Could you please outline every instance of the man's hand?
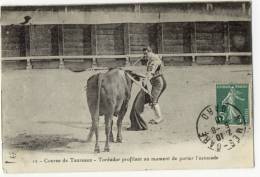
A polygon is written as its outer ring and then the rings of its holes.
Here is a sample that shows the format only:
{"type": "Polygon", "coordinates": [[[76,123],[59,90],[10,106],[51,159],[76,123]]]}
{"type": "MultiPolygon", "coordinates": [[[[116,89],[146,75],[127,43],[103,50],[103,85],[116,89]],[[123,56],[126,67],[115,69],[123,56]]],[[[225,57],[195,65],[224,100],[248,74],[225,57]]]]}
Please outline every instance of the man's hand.
{"type": "Polygon", "coordinates": [[[148,81],[147,77],[143,78],[141,80],[144,86],[147,86],[149,83],[149,79],[148,81]]]}
{"type": "Polygon", "coordinates": [[[146,75],[147,80],[149,80],[153,77],[152,76],[151,72],[147,72],[146,75]]]}

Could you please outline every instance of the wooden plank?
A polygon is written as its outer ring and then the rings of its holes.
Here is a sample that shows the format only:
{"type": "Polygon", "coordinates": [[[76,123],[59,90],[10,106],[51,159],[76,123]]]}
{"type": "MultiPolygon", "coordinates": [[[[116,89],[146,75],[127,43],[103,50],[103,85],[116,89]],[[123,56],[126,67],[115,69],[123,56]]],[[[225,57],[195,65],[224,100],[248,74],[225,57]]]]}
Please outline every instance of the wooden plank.
{"type": "Polygon", "coordinates": [[[54,26],[52,25],[40,25],[42,26],[34,25],[30,25],[30,55],[52,55],[51,52],[52,51],[51,48],[52,47],[51,42],[51,31],[50,29],[54,26]],[[46,50],[47,47],[50,50],[46,50]]]}
{"type": "Polygon", "coordinates": [[[144,33],[140,34],[131,34],[130,37],[131,41],[138,40],[143,40],[148,41],[149,40],[149,36],[148,33],[144,33]]]}
{"type": "MultiPolygon", "coordinates": [[[[64,55],[64,28],[63,24],[59,24],[61,25],[58,25],[58,55],[61,56],[59,55],[64,55]]],[[[60,69],[64,69],[65,68],[64,61],[61,57],[60,59],[59,69],[60,67],[60,69]]]]}
{"type": "Polygon", "coordinates": [[[48,48],[46,49],[40,49],[42,50],[32,49],[30,50],[31,54],[31,56],[45,56],[43,55],[47,56],[51,56],[50,49],[48,48]]]}
{"type": "Polygon", "coordinates": [[[83,45],[84,55],[91,55],[91,26],[89,25],[86,26],[86,24],[83,29],[83,45]]]}
{"type": "Polygon", "coordinates": [[[182,40],[172,40],[166,39],[168,40],[164,40],[164,45],[167,46],[177,46],[181,45],[181,47],[184,43],[184,42],[183,38],[182,40]]]}
{"type": "Polygon", "coordinates": [[[197,45],[212,45],[210,46],[218,44],[224,44],[224,40],[220,41],[212,40],[214,39],[208,40],[200,39],[199,41],[197,38],[197,45]]]}
{"type": "Polygon", "coordinates": [[[97,35],[115,35],[117,32],[118,34],[124,31],[122,30],[118,30],[114,29],[108,30],[99,29],[99,31],[97,31],[97,35]]]}
{"type": "Polygon", "coordinates": [[[64,33],[64,40],[65,44],[67,42],[80,42],[78,41],[82,42],[83,40],[83,33],[82,32],[74,35],[67,35],[67,33],[64,33]]]}
{"type": "Polygon", "coordinates": [[[64,46],[65,50],[66,50],[73,48],[77,48],[75,49],[80,48],[83,50],[83,43],[77,42],[71,42],[69,43],[65,43],[64,46]]]}
{"type": "MultiPolygon", "coordinates": [[[[78,55],[88,55],[92,54],[92,47],[91,40],[95,38],[93,38],[91,39],[91,30],[92,30],[90,25],[78,25],[74,27],[73,26],[69,26],[69,28],[66,24],[66,29],[64,33],[64,47],[67,52],[66,53],[65,51],[66,55],[71,55],[68,51],[75,53],[76,52],[70,51],[72,50],[68,48],[73,48],[79,52],[78,55]],[[82,48],[79,50],[75,48],[77,48],[82,48]]],[[[93,51],[95,51],[94,49],[93,51]]]]}
{"type": "Polygon", "coordinates": [[[194,53],[196,52],[196,42],[195,37],[196,39],[195,34],[195,23],[191,23],[190,26],[192,28],[191,31],[191,45],[190,43],[191,47],[191,52],[194,53]]]}
{"type": "Polygon", "coordinates": [[[11,37],[8,36],[10,35],[4,35],[3,33],[5,32],[2,32],[3,35],[2,36],[2,40],[1,38],[2,43],[13,43],[17,42],[20,38],[17,34],[17,37],[16,34],[11,34],[11,37]]]}
{"type": "Polygon", "coordinates": [[[130,35],[135,34],[135,35],[139,34],[141,35],[143,34],[147,34],[152,31],[149,31],[150,28],[156,25],[155,23],[140,23],[136,24],[134,23],[130,23],[129,26],[129,33],[130,35]]]}
{"type": "Polygon", "coordinates": [[[123,25],[119,24],[121,25],[100,25],[96,26],[98,27],[96,35],[97,41],[97,53],[98,55],[109,54],[124,54],[124,32],[123,25]]]}
{"type": "MultiPolygon", "coordinates": [[[[124,49],[124,54],[126,55],[130,54],[130,43],[129,28],[129,23],[125,23],[127,24],[124,24],[123,29],[124,30],[123,33],[124,44],[124,48],[123,51],[124,49]]],[[[127,57],[125,62],[125,66],[129,66],[130,64],[130,59],[131,58],[127,57]]]]}
{"type": "Polygon", "coordinates": [[[169,47],[165,46],[164,48],[164,52],[167,53],[174,53],[172,52],[177,53],[183,53],[184,51],[184,47],[182,46],[177,46],[173,47],[175,46],[171,46],[169,47]]]}
{"type": "Polygon", "coordinates": [[[92,55],[96,55],[97,53],[97,42],[96,29],[96,25],[94,24],[95,25],[91,25],[91,51],[92,55]]]}
{"type": "Polygon", "coordinates": [[[228,39],[229,41],[228,36],[228,22],[226,23],[224,23],[224,32],[223,36],[224,34],[223,39],[223,43],[224,51],[227,52],[228,52],[228,39]]]}
{"type": "Polygon", "coordinates": [[[165,37],[164,35],[164,40],[170,39],[174,40],[183,39],[184,35],[183,36],[183,31],[180,33],[178,33],[174,31],[168,32],[164,31],[165,37]]]}
{"type": "Polygon", "coordinates": [[[2,45],[2,56],[6,57],[19,56],[24,56],[25,54],[25,48],[22,48],[24,41],[25,40],[22,40],[23,29],[22,26],[3,26],[2,29],[1,37],[2,37],[1,43],[2,45]]]}
{"type": "Polygon", "coordinates": [[[97,25],[97,29],[101,28],[104,29],[109,29],[107,30],[111,29],[114,29],[121,26],[121,25],[119,22],[118,24],[114,23],[115,24],[101,24],[97,25]]]}
{"type": "Polygon", "coordinates": [[[164,36],[164,47],[167,48],[165,51],[172,53],[172,51],[170,50],[176,50],[180,52],[191,52],[192,44],[194,45],[192,39],[194,36],[193,32],[194,33],[192,28],[191,23],[167,23],[164,25],[166,29],[163,31],[165,35],[164,36]]]}
{"type": "Polygon", "coordinates": [[[67,49],[64,51],[64,55],[69,56],[70,56],[73,55],[71,56],[78,55],[83,55],[83,49],[67,49]]]}
{"type": "Polygon", "coordinates": [[[58,25],[58,52],[59,50],[58,54],[62,56],[64,52],[64,28],[63,24],[59,24],[61,25],[58,25]]]}
{"type": "Polygon", "coordinates": [[[217,32],[223,32],[223,26],[221,22],[196,22],[197,28],[197,32],[199,33],[212,31],[217,32]]]}
{"type": "Polygon", "coordinates": [[[77,55],[82,55],[83,53],[83,48],[81,47],[77,48],[65,48],[67,49],[63,52],[66,53],[67,56],[69,54],[70,56],[70,53],[74,51],[78,53],[77,55]]]}
{"type": "Polygon", "coordinates": [[[161,53],[164,53],[164,40],[165,36],[164,38],[164,32],[165,26],[162,22],[161,27],[161,53]]]}
{"type": "Polygon", "coordinates": [[[98,40],[103,43],[109,41],[118,41],[118,40],[123,42],[123,36],[119,35],[97,35],[97,40],[98,40]]]}
{"type": "Polygon", "coordinates": [[[31,49],[31,30],[32,26],[30,24],[29,26],[25,26],[25,55],[27,56],[31,56],[30,47],[31,49]]]}
{"type": "Polygon", "coordinates": [[[111,41],[101,42],[104,40],[99,40],[101,41],[97,44],[99,45],[97,46],[99,51],[102,50],[112,50],[110,49],[120,50],[124,49],[123,42],[124,41],[111,41]]]}
{"type": "Polygon", "coordinates": [[[227,42],[228,46],[228,52],[232,51],[231,50],[231,46],[230,37],[230,24],[229,21],[227,25],[228,25],[228,29],[227,33],[228,43],[227,42]]]}
{"type": "Polygon", "coordinates": [[[148,45],[149,44],[149,40],[135,39],[133,39],[133,41],[131,37],[131,44],[130,42],[131,46],[133,46],[138,45],[136,46],[141,45],[148,45]]]}
{"type": "Polygon", "coordinates": [[[20,44],[16,41],[16,43],[4,43],[3,49],[1,50],[13,50],[11,49],[19,50],[19,48],[20,44]]]}
{"type": "Polygon", "coordinates": [[[77,48],[79,49],[75,48],[66,48],[68,49],[64,50],[64,55],[70,56],[71,55],[83,55],[83,48],[77,48]]]}
{"type": "Polygon", "coordinates": [[[198,51],[197,50],[197,24],[195,21],[194,26],[194,50],[197,54],[198,51]]]}
{"type": "Polygon", "coordinates": [[[19,51],[9,50],[2,50],[1,53],[2,51],[2,56],[6,57],[13,56],[19,56],[20,54],[20,52],[19,51]]]}
{"type": "Polygon", "coordinates": [[[163,39],[162,38],[163,36],[162,31],[163,33],[162,28],[163,24],[162,23],[158,23],[160,24],[157,24],[157,41],[158,53],[163,53],[163,39]]]}
{"type": "Polygon", "coordinates": [[[146,47],[148,46],[146,44],[135,46],[131,46],[130,50],[131,48],[131,52],[134,51],[138,51],[139,53],[143,53],[142,50],[145,46],[146,47]]]}
{"type": "Polygon", "coordinates": [[[246,9],[247,11],[246,7],[246,3],[242,3],[242,13],[245,14],[246,14],[246,9]]]}

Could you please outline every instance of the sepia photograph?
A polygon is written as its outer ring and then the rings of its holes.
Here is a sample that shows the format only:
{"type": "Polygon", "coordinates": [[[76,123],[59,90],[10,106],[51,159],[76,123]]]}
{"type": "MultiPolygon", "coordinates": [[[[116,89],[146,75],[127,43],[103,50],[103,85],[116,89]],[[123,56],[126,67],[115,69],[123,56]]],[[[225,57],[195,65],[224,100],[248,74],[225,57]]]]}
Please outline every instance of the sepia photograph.
{"type": "Polygon", "coordinates": [[[236,1],[172,1],[166,2],[82,4],[38,5],[1,5],[1,103],[2,163],[4,173],[53,172],[121,171],[196,169],[233,169],[254,167],[254,126],[252,44],[252,4],[250,0],[236,1]]]}

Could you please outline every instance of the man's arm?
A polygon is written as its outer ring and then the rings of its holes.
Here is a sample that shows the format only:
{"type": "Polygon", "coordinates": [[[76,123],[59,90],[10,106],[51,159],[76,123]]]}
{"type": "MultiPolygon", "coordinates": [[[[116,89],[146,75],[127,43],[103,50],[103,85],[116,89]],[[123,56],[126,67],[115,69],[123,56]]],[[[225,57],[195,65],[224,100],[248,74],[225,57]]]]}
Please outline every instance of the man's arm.
{"type": "Polygon", "coordinates": [[[245,99],[240,97],[236,95],[235,94],[235,98],[241,101],[244,101],[245,99]]]}
{"type": "Polygon", "coordinates": [[[159,60],[154,60],[150,62],[147,67],[146,77],[149,79],[153,78],[152,77],[155,73],[155,72],[161,63],[159,60]]]}
{"type": "Polygon", "coordinates": [[[226,104],[227,102],[227,101],[231,95],[230,96],[230,91],[228,94],[224,99],[223,101],[222,99],[222,105],[226,104]]]}

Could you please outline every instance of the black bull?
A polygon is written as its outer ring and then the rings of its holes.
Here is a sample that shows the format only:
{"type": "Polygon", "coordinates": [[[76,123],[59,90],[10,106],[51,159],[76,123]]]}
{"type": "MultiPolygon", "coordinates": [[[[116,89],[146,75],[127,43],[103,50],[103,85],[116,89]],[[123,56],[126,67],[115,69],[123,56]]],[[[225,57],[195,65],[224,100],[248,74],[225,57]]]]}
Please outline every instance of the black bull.
{"type": "Polygon", "coordinates": [[[106,141],[104,151],[109,152],[109,143],[114,141],[112,130],[113,122],[112,120],[113,116],[117,116],[117,129],[118,129],[116,141],[118,142],[122,142],[122,136],[121,132],[122,126],[122,121],[125,115],[131,95],[131,91],[133,82],[130,78],[129,75],[134,79],[139,81],[141,76],[134,73],[132,71],[119,69],[112,69],[108,71],[109,72],[96,74],[89,78],[87,82],[87,88],[86,92],[88,105],[92,120],[92,126],[89,133],[87,141],[90,141],[94,133],[96,137],[96,142],[94,152],[100,152],[100,148],[98,143],[99,137],[99,116],[105,116],[105,127],[106,141]]]}

